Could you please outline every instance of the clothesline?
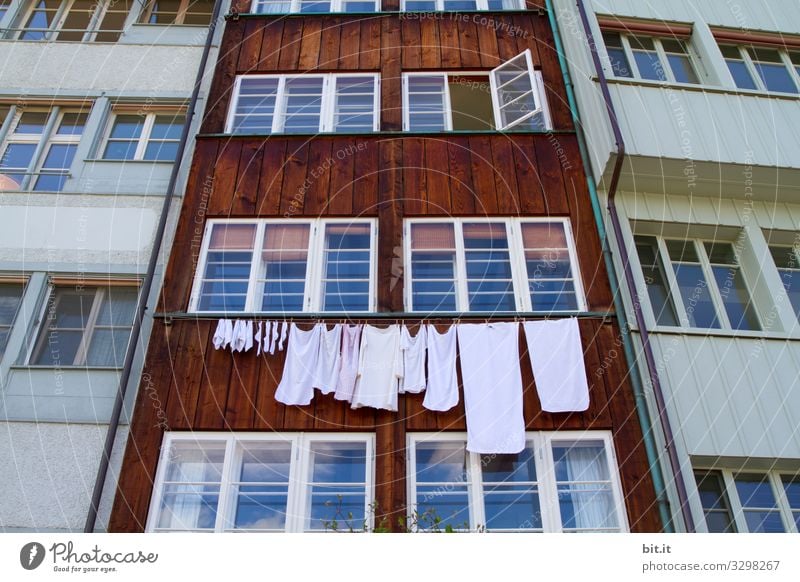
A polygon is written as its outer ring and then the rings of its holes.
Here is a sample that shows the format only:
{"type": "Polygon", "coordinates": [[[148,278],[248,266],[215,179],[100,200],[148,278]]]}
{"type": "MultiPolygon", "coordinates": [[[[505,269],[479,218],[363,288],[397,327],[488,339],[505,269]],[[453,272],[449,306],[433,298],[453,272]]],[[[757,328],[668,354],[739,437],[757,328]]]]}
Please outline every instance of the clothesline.
{"type": "MultiPolygon", "coordinates": [[[[292,321],[261,321],[220,319],[213,340],[215,348],[249,352],[255,346],[258,355],[287,350],[282,378],[274,397],[283,404],[305,406],[312,402],[316,389],[352,406],[398,411],[398,394],[424,392],[423,407],[432,411],[448,411],[459,403],[456,361],[460,353],[468,437],[467,450],[487,454],[517,453],[524,448],[525,436],[522,402],[523,389],[519,361],[519,322],[463,323],[451,325],[442,333],[433,324],[421,324],[413,336],[408,325],[392,324],[382,328],[367,324],[318,323],[305,331],[292,321]]],[[[547,412],[585,411],[589,405],[589,391],[577,318],[562,318],[557,320],[522,322],[537,391],[543,410],[547,412]]]]}

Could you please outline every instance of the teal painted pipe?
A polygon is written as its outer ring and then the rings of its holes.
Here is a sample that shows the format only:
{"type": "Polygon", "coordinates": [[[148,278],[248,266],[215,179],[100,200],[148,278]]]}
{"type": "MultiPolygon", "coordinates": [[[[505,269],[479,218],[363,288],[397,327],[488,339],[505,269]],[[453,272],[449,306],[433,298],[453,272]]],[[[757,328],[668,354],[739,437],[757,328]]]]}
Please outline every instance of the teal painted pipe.
{"type": "Polygon", "coordinates": [[[546,0],[546,6],[561,70],[565,85],[570,110],[574,125],[588,187],[594,217],[600,238],[604,260],[608,273],[615,309],[619,324],[625,357],[631,371],[630,376],[633,388],[637,413],[642,430],[647,458],[655,490],[664,532],[673,533],[675,529],[667,495],[663,472],[658,459],[657,447],[654,437],[654,430],[642,384],[634,348],[629,331],[627,316],[622,300],[615,268],[609,246],[600,203],[585,141],[581,129],[580,118],[561,38],[552,0],[546,0]]]}

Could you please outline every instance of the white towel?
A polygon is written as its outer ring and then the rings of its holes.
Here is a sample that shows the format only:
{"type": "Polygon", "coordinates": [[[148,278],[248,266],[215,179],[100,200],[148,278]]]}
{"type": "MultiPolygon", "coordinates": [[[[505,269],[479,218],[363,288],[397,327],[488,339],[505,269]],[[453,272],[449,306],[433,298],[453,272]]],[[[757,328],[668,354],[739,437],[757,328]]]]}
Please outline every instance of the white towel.
{"type": "Polygon", "coordinates": [[[523,409],[523,388],[519,362],[519,325],[513,322],[481,324],[459,324],[457,332],[463,383],[467,431],[467,450],[474,453],[487,454],[516,454],[523,450],[526,442],[523,409]]]}
{"type": "Polygon", "coordinates": [[[589,392],[579,328],[577,318],[524,322],[526,339],[537,390],[544,412],[574,412],[585,411],[589,405],[589,392]]]}
{"type": "Polygon", "coordinates": [[[423,401],[423,407],[429,410],[438,411],[445,411],[449,410],[458,404],[459,397],[456,367],[456,340],[457,330],[456,326],[452,326],[444,333],[440,334],[433,325],[428,324],[426,332],[427,336],[427,366],[428,372],[427,387],[423,401]]]}

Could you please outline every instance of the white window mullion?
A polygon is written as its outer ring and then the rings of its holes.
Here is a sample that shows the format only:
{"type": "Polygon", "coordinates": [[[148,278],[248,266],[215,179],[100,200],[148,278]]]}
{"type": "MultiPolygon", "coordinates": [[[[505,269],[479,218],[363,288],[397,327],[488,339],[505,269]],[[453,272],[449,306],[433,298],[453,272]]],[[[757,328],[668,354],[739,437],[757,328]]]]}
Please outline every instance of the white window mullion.
{"type": "Polygon", "coordinates": [[[717,313],[718,320],[722,329],[730,330],[732,328],[722,296],[721,291],[718,286],[716,280],[711,263],[706,251],[704,241],[700,240],[693,240],[692,242],[695,246],[695,250],[700,260],[702,269],[707,280],[708,290],[717,313]]]}
{"type": "Polygon", "coordinates": [[[794,518],[779,472],[770,472],[767,476],[772,487],[775,497],[786,532],[797,533],[797,525],[794,518]]]}
{"type": "Polygon", "coordinates": [[[145,117],[145,119],[134,156],[134,160],[143,160],[148,142],[154,125],[155,118],[155,114],[149,112],[145,117]]]}
{"type": "Polygon", "coordinates": [[[445,120],[445,131],[453,131],[453,118],[451,98],[449,87],[449,74],[443,74],[443,98],[446,111],[445,120]]]}
{"type": "Polygon", "coordinates": [[[473,531],[482,526],[486,528],[486,521],[485,502],[482,479],[482,471],[480,458],[480,454],[466,452],[468,457],[467,470],[467,480],[470,520],[470,529],[473,531]]]}
{"type": "Polygon", "coordinates": [[[624,52],[625,52],[631,72],[634,78],[641,79],[642,77],[637,64],[633,50],[627,37],[628,36],[624,34],[619,34],[622,43],[624,52]]]}
{"type": "MultiPolygon", "coordinates": [[[[673,83],[676,82],[675,78],[665,51],[659,38],[652,37],[652,38],[661,67],[664,72],[667,82],[673,83]]],[[[689,57],[688,52],[687,53],[687,57],[689,57]]]]}
{"type": "Polygon", "coordinates": [[[570,261],[570,267],[573,279],[573,286],[575,290],[577,301],[577,306],[580,311],[584,311],[588,310],[586,295],[583,284],[581,271],[576,248],[575,240],[571,225],[571,220],[567,219],[562,219],[561,224],[563,225],[570,261]]]}
{"type": "Polygon", "coordinates": [[[512,279],[512,288],[515,299],[515,306],[518,311],[532,311],[532,304],[528,290],[527,275],[525,267],[525,253],[524,246],[522,242],[522,229],[520,224],[517,219],[504,219],[508,244],[512,279]]]}
{"type": "MultiPolygon", "coordinates": [[[[409,73],[402,73],[402,95],[403,131],[410,131],[410,109],[409,86],[409,73]]],[[[378,110],[378,116],[380,115],[379,110],[378,110]]]]}
{"type": "Polygon", "coordinates": [[[768,91],[749,53],[744,46],[737,46],[738,49],[748,71],[760,91],[768,91]]]}
{"type": "Polygon", "coordinates": [[[235,518],[235,501],[236,497],[233,493],[231,483],[234,479],[233,474],[236,465],[239,461],[240,450],[237,441],[233,435],[226,436],[225,450],[219,490],[217,512],[214,530],[216,532],[221,532],[228,527],[232,526],[233,521],[235,518]]]}
{"type": "Polygon", "coordinates": [[[258,304],[258,280],[265,277],[262,253],[265,230],[265,221],[258,221],[256,224],[256,231],[254,239],[251,263],[251,267],[248,281],[247,294],[245,300],[245,312],[255,312],[261,310],[258,304]]]}
{"type": "Polygon", "coordinates": [[[730,504],[730,509],[738,532],[745,533],[749,531],[740,500],[738,494],[732,472],[728,470],[721,470],[722,475],[728,500],[730,504]]]}
{"type": "Polygon", "coordinates": [[[461,219],[456,219],[453,221],[456,249],[456,279],[455,283],[456,287],[457,307],[457,311],[462,312],[470,311],[468,287],[466,271],[466,258],[462,224],[461,219]]]}
{"type": "Polygon", "coordinates": [[[369,307],[370,311],[377,311],[377,255],[378,233],[379,226],[377,220],[373,220],[370,225],[370,254],[369,277],[369,282],[368,286],[369,292],[369,307]]]}
{"type": "Polygon", "coordinates": [[[272,133],[282,133],[284,128],[287,104],[288,101],[286,95],[286,75],[279,76],[273,119],[272,133]]]}
{"type": "Polygon", "coordinates": [[[543,531],[558,533],[562,532],[562,525],[555,472],[554,461],[552,453],[552,443],[550,434],[545,433],[536,436],[535,443],[536,453],[535,457],[537,476],[539,483],[540,506],[542,510],[543,531]]]}
{"type": "Polygon", "coordinates": [[[319,132],[326,133],[333,131],[334,121],[334,111],[336,96],[336,92],[338,88],[337,76],[329,74],[323,76],[322,93],[320,107],[320,118],[318,128],[319,132]]]}
{"type": "Polygon", "coordinates": [[[320,311],[322,291],[322,277],[321,271],[324,264],[324,259],[325,231],[327,223],[318,219],[310,224],[309,242],[306,271],[306,276],[304,306],[305,311],[316,312],[320,311]]]}
{"type": "Polygon", "coordinates": [[[301,532],[305,529],[307,498],[307,490],[306,477],[307,473],[306,464],[308,460],[308,445],[306,435],[300,433],[292,437],[292,452],[290,468],[290,496],[291,505],[287,505],[287,513],[291,513],[287,518],[287,532],[301,532]]]}
{"type": "MultiPolygon", "coordinates": [[[[675,272],[675,268],[669,255],[665,240],[660,237],[655,237],[658,245],[658,251],[660,256],[656,258],[661,260],[661,264],[664,265],[664,274],[666,278],[669,292],[672,297],[681,327],[691,327],[681,293],[675,272]]],[[[655,313],[651,305],[651,310],[655,319],[655,313]]],[[[649,294],[646,299],[649,301],[649,294]]]]}
{"type": "MultiPolygon", "coordinates": [[[[373,77],[374,81],[373,89],[374,93],[373,108],[373,130],[376,132],[380,131],[381,115],[381,109],[380,105],[381,101],[381,78],[379,74],[375,74],[373,77]]],[[[402,78],[405,84],[405,77],[402,78]]]]}

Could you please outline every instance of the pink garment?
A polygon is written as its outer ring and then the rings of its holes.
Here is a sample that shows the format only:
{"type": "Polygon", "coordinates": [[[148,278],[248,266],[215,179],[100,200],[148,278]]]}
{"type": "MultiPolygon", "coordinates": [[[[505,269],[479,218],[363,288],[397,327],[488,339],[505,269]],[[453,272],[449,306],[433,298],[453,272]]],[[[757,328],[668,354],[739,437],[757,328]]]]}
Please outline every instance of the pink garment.
{"type": "Polygon", "coordinates": [[[340,367],[338,381],[334,397],[337,400],[351,402],[356,381],[358,370],[360,347],[360,341],[363,325],[357,325],[353,326],[345,326],[343,330],[342,339],[340,367]]]}

